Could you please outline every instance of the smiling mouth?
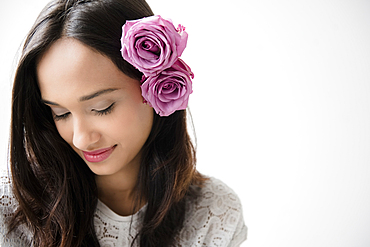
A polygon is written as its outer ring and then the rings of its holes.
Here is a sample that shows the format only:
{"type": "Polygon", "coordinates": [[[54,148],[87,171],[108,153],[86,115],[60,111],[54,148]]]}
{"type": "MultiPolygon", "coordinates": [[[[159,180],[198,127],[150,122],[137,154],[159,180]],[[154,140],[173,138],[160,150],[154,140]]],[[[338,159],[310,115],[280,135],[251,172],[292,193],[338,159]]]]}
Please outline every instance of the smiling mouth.
{"type": "Polygon", "coordinates": [[[101,162],[107,159],[115,149],[117,145],[114,145],[113,147],[107,148],[97,150],[90,152],[83,151],[83,154],[86,160],[93,163],[101,162]]]}

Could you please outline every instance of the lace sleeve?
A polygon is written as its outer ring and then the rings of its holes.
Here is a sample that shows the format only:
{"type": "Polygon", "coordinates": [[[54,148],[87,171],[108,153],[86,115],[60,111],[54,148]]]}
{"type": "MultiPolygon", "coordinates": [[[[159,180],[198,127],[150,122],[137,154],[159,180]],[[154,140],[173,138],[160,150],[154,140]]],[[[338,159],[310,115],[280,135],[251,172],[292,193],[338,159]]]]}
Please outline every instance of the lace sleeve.
{"type": "Polygon", "coordinates": [[[188,246],[196,247],[205,246],[234,247],[240,246],[241,243],[246,240],[247,234],[247,228],[244,223],[241,203],[235,192],[218,179],[211,178],[201,190],[200,195],[197,200],[189,200],[187,206],[187,210],[185,223],[180,235],[180,244],[178,245],[183,247],[188,246]]]}
{"type": "Polygon", "coordinates": [[[3,247],[15,247],[13,246],[22,247],[30,246],[30,245],[25,234],[22,234],[21,228],[20,228],[13,232],[9,234],[6,233],[8,232],[7,223],[8,221],[13,214],[18,204],[11,190],[11,180],[9,175],[7,171],[0,170],[0,246],[3,247]]]}
{"type": "Polygon", "coordinates": [[[228,247],[239,247],[247,238],[247,228],[245,224],[244,223],[244,219],[242,215],[242,210],[241,213],[241,217],[240,217],[236,227],[236,229],[231,241],[228,247]]]}

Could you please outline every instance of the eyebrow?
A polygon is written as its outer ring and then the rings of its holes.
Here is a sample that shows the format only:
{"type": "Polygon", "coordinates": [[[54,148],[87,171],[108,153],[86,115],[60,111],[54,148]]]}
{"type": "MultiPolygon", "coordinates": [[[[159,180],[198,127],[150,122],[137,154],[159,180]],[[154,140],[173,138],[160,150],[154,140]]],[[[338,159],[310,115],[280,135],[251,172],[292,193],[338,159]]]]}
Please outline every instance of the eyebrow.
{"type": "MultiPolygon", "coordinates": [[[[106,89],[100,90],[91,94],[84,96],[80,97],[78,101],[81,102],[90,100],[99,96],[105,94],[118,90],[117,88],[108,88],[110,89],[106,89]]],[[[54,102],[42,99],[41,100],[44,104],[58,106],[60,105],[54,102]]]]}

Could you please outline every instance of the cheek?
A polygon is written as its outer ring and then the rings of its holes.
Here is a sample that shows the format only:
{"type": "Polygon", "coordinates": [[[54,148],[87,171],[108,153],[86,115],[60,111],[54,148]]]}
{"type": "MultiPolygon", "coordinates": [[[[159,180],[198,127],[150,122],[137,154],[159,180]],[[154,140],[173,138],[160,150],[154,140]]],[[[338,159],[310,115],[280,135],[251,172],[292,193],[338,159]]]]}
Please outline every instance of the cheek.
{"type": "Polygon", "coordinates": [[[121,104],[117,105],[116,112],[112,111],[112,116],[109,125],[107,122],[107,131],[106,133],[108,138],[111,139],[120,144],[124,151],[123,152],[131,158],[137,155],[137,153],[141,150],[147,139],[151,131],[153,119],[153,109],[147,105],[143,104],[141,96],[134,99],[130,97],[130,99],[121,104]]]}
{"type": "Polygon", "coordinates": [[[152,127],[153,123],[153,110],[151,107],[147,106],[146,107],[148,108],[144,111],[146,112],[140,116],[139,120],[141,124],[140,129],[141,134],[145,140],[145,142],[151,132],[152,127]]]}
{"type": "Polygon", "coordinates": [[[70,128],[68,123],[66,122],[55,121],[55,125],[57,129],[59,134],[67,143],[71,144],[72,138],[70,132],[71,134],[71,128],[70,128]]]}
{"type": "Polygon", "coordinates": [[[117,114],[117,118],[112,119],[112,123],[115,127],[116,134],[120,136],[124,136],[127,141],[131,143],[135,143],[140,142],[140,143],[145,142],[150,133],[152,127],[153,117],[153,112],[152,108],[142,103],[139,104],[119,112],[119,114],[117,114]]]}
{"type": "Polygon", "coordinates": [[[139,122],[140,126],[138,126],[143,135],[147,137],[150,133],[152,128],[154,114],[153,112],[153,108],[142,102],[142,99],[140,94],[140,105],[139,103],[137,110],[136,108],[137,116],[137,121],[139,122]]]}
{"type": "Polygon", "coordinates": [[[150,133],[152,128],[153,120],[153,108],[143,103],[143,99],[141,95],[141,90],[139,85],[137,85],[131,89],[130,99],[123,104],[122,109],[119,113],[120,120],[116,119],[118,123],[119,121],[121,130],[131,133],[132,138],[144,139],[146,140],[150,133]]]}

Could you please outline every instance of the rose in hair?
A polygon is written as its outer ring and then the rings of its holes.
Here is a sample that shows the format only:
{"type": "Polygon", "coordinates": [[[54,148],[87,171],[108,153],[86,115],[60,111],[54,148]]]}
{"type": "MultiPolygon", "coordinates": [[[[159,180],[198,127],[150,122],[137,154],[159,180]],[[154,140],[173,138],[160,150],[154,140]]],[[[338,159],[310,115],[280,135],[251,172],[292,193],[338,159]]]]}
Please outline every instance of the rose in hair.
{"type": "Polygon", "coordinates": [[[143,79],[144,81],[141,86],[143,99],[151,105],[160,116],[168,116],[177,110],[181,110],[186,109],[188,102],[189,96],[192,92],[192,83],[191,79],[195,77],[188,65],[179,58],[171,67],[163,71],[159,74],[155,76],[151,76],[143,79]]]}
{"type": "Polygon", "coordinates": [[[185,31],[185,28],[181,25],[176,29],[172,22],[169,20],[164,19],[160,15],[156,16],[152,16],[136,20],[126,21],[122,28],[121,49],[122,57],[140,71],[147,77],[156,75],[162,71],[172,66],[181,55],[186,46],[188,35],[185,31]]]}

